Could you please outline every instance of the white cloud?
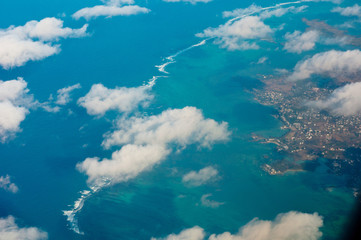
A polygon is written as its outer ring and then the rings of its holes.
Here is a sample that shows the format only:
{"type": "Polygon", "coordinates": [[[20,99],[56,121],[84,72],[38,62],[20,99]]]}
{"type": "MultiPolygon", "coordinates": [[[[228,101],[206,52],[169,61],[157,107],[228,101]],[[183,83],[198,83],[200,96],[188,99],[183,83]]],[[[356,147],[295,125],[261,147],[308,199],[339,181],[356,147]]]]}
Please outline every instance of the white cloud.
{"type": "Polygon", "coordinates": [[[237,234],[233,234],[226,232],[222,234],[216,235],[214,234],[209,237],[209,240],[275,240],[273,239],[282,240],[292,239],[295,240],[316,240],[320,238],[323,234],[318,229],[323,226],[323,221],[321,217],[316,213],[310,214],[295,212],[292,211],[284,214],[279,214],[274,221],[267,221],[259,220],[256,218],[241,228],[237,234]]]}
{"type": "Polygon", "coordinates": [[[303,2],[330,2],[334,4],[338,4],[342,3],[343,0],[300,0],[303,2]]]}
{"type": "Polygon", "coordinates": [[[176,146],[184,148],[188,145],[197,143],[204,147],[208,147],[218,141],[227,141],[230,134],[227,129],[227,123],[218,123],[211,119],[204,119],[201,111],[193,107],[186,107],[182,109],[177,109],[167,110],[158,115],[140,118],[121,119],[118,123],[119,129],[107,135],[102,145],[108,148],[115,145],[124,145],[121,149],[113,153],[111,159],[88,158],[77,165],[78,170],[88,175],[88,183],[93,184],[100,184],[104,179],[109,179],[113,182],[119,182],[126,181],[137,176],[142,172],[148,170],[166,158],[172,151],[172,146],[176,146]]]}
{"type": "Polygon", "coordinates": [[[292,74],[287,78],[290,80],[301,80],[309,78],[314,74],[324,74],[328,75],[332,77],[336,77],[342,74],[347,75],[358,73],[361,69],[361,51],[357,49],[358,50],[339,51],[333,50],[321,53],[316,54],[312,57],[297,63],[292,74]]]}
{"type": "Polygon", "coordinates": [[[159,145],[144,145],[146,146],[128,144],[124,146],[119,150],[113,153],[111,159],[102,159],[101,162],[99,158],[88,158],[84,161],[78,164],[77,163],[77,168],[80,172],[84,172],[89,177],[88,180],[89,183],[97,185],[105,179],[108,179],[114,182],[124,182],[135,177],[144,171],[149,170],[156,164],[160,163],[169,153],[165,146],[159,145]]]}
{"type": "Polygon", "coordinates": [[[332,93],[328,98],[324,100],[312,101],[308,103],[309,106],[314,107],[321,109],[325,109],[330,111],[336,115],[345,115],[347,116],[361,113],[361,81],[356,83],[351,83],[339,88],[332,92],[332,93]]]}
{"type": "Polygon", "coordinates": [[[352,5],[354,6],[344,8],[340,7],[336,7],[331,10],[333,12],[337,12],[344,16],[354,16],[361,17],[361,6],[357,5],[359,4],[352,5]]]}
{"type": "Polygon", "coordinates": [[[311,50],[315,48],[316,43],[319,43],[327,45],[338,45],[343,46],[352,43],[352,37],[345,35],[337,35],[335,34],[332,36],[324,32],[317,30],[310,30],[303,33],[299,31],[295,31],[292,33],[286,33],[284,37],[287,41],[285,44],[284,49],[290,52],[296,53],[300,54],[301,52],[311,50]]]}
{"type": "Polygon", "coordinates": [[[285,38],[287,41],[284,47],[284,49],[288,51],[289,52],[301,53],[301,52],[310,50],[314,49],[315,45],[318,40],[320,36],[319,32],[314,30],[310,30],[312,31],[307,31],[303,33],[299,31],[295,31],[292,33],[286,33],[285,38]]]}
{"type": "Polygon", "coordinates": [[[342,3],[343,0],[300,0],[303,2],[330,2],[334,4],[338,4],[342,3]]]}
{"type": "Polygon", "coordinates": [[[1,101],[0,104],[0,132],[1,140],[4,141],[12,134],[19,131],[20,129],[19,124],[24,120],[26,115],[29,112],[26,108],[13,105],[11,102],[7,101],[1,101]]]}
{"type": "Polygon", "coordinates": [[[258,44],[254,42],[252,42],[246,41],[236,37],[222,37],[221,39],[217,39],[214,43],[221,45],[222,48],[226,48],[229,50],[256,50],[260,48],[258,44]]]}
{"type": "Polygon", "coordinates": [[[77,84],[60,89],[57,92],[57,99],[55,103],[59,105],[65,105],[71,101],[70,94],[73,90],[81,88],[81,86],[79,83],[77,84]]]}
{"type": "Polygon", "coordinates": [[[124,4],[134,4],[134,0],[102,0],[103,3],[107,5],[114,6],[120,6],[124,4]]]}
{"type": "Polygon", "coordinates": [[[224,11],[222,14],[224,18],[233,17],[238,17],[247,16],[258,13],[264,10],[264,8],[255,4],[253,4],[246,8],[241,8],[235,9],[231,11],[224,11]]]}
{"type": "Polygon", "coordinates": [[[39,105],[37,106],[39,106],[45,111],[51,113],[55,113],[59,112],[61,108],[58,106],[51,106],[49,102],[45,102],[43,103],[39,103],[39,105]]]}
{"type": "Polygon", "coordinates": [[[162,1],[169,2],[188,2],[194,4],[201,2],[203,3],[207,3],[213,1],[211,0],[164,0],[162,1]]]}
{"type": "Polygon", "coordinates": [[[195,226],[195,227],[183,230],[178,234],[171,234],[164,238],[151,238],[151,240],[203,240],[205,236],[205,233],[203,229],[197,226],[195,226]]]}
{"type": "Polygon", "coordinates": [[[201,198],[201,202],[202,206],[213,208],[217,208],[225,203],[222,202],[218,202],[214,200],[211,200],[208,198],[212,196],[212,194],[203,194],[201,198]]]}
{"type": "Polygon", "coordinates": [[[15,223],[15,219],[13,216],[9,216],[6,218],[0,218],[0,240],[39,240],[48,239],[48,237],[47,233],[34,227],[25,227],[21,228],[15,223]]]}
{"type": "Polygon", "coordinates": [[[22,36],[25,38],[38,39],[41,41],[57,41],[61,38],[73,38],[82,37],[86,35],[87,25],[85,25],[81,28],[77,29],[72,29],[68,27],[63,27],[63,21],[56,18],[53,17],[49,18],[45,18],[39,21],[35,21],[35,20],[27,22],[24,26],[15,27],[11,27],[5,31],[9,31],[5,34],[15,34],[18,36],[22,36]]]}
{"type": "Polygon", "coordinates": [[[67,38],[82,37],[86,35],[87,24],[79,29],[63,28],[63,21],[55,18],[45,18],[40,21],[29,21],[23,26],[16,27],[12,26],[6,29],[0,29],[0,65],[5,69],[7,69],[24,65],[26,62],[40,60],[60,52],[60,44],[52,44],[62,38],[67,38]]]}
{"type": "Polygon", "coordinates": [[[130,5],[135,3],[134,2],[133,0],[110,0],[108,1],[102,1],[106,4],[104,5],[97,5],[93,7],[87,7],[79,10],[72,15],[73,18],[77,19],[84,18],[88,20],[102,16],[106,17],[121,16],[137,15],[138,14],[146,13],[150,12],[150,10],[146,8],[138,6],[139,5],[130,5]]]}
{"type": "Polygon", "coordinates": [[[199,37],[215,38],[214,43],[219,44],[222,48],[226,48],[229,50],[236,50],[257,49],[261,48],[257,45],[256,40],[265,40],[270,38],[275,31],[283,29],[284,24],[274,29],[264,23],[264,20],[274,17],[281,17],[288,13],[296,14],[304,11],[309,6],[305,5],[302,5],[298,7],[294,6],[286,7],[287,5],[291,5],[312,2],[329,2],[338,3],[340,0],[300,0],[302,1],[280,3],[267,7],[263,7],[253,4],[246,8],[241,8],[230,11],[223,12],[223,18],[233,17],[228,22],[216,28],[209,28],[196,35],[199,37]],[[253,39],[253,42],[248,41],[253,39]]]}
{"type": "Polygon", "coordinates": [[[272,10],[268,10],[261,13],[260,16],[263,19],[267,19],[273,17],[281,17],[288,13],[296,14],[299,13],[303,12],[309,6],[304,5],[303,6],[297,7],[293,6],[285,8],[279,8],[272,10]]]}
{"type": "MultiPolygon", "coordinates": [[[[317,213],[311,214],[292,211],[284,214],[279,214],[274,221],[266,221],[256,218],[241,228],[238,233],[234,234],[227,232],[218,235],[213,234],[207,239],[212,240],[291,240],[316,240],[321,238],[322,234],[319,229],[323,226],[323,220],[317,213]]],[[[165,238],[158,238],[167,240],[174,239],[188,239],[188,238],[176,238],[183,233],[188,232],[190,237],[197,236],[197,238],[190,238],[189,239],[202,240],[206,237],[202,228],[198,227],[183,230],[179,235],[172,234],[165,238]]],[[[153,240],[157,240],[154,237],[153,240]]]]}
{"type": "Polygon", "coordinates": [[[13,193],[17,193],[18,192],[18,188],[15,184],[11,182],[10,177],[9,175],[4,176],[6,177],[2,176],[0,178],[0,188],[4,189],[5,190],[13,193]]]}
{"type": "Polygon", "coordinates": [[[270,7],[263,7],[253,4],[246,8],[241,8],[230,11],[224,11],[222,16],[226,18],[231,17],[243,17],[255,14],[259,14],[260,19],[265,19],[273,17],[280,17],[288,13],[292,13],[294,14],[302,12],[308,7],[304,5],[299,7],[292,6],[290,7],[283,8],[278,5],[270,7]]]}
{"type": "Polygon", "coordinates": [[[7,69],[24,65],[27,61],[37,61],[58,53],[61,51],[58,45],[53,46],[49,44],[38,41],[34,41],[30,39],[21,39],[14,35],[5,35],[0,37],[0,65],[5,69],[7,69]]]}
{"type": "Polygon", "coordinates": [[[20,123],[24,120],[26,116],[29,112],[28,108],[32,105],[33,101],[33,97],[30,95],[28,95],[29,90],[27,88],[27,83],[21,78],[16,79],[18,80],[0,81],[0,140],[4,142],[7,139],[11,136],[13,136],[16,132],[20,131],[20,123]]]}
{"type": "Polygon", "coordinates": [[[183,183],[188,184],[192,186],[199,186],[211,181],[214,181],[218,176],[218,170],[211,166],[210,166],[202,169],[197,172],[196,171],[192,171],[183,176],[182,181],[183,183]]]}
{"type": "Polygon", "coordinates": [[[19,78],[15,80],[3,81],[0,80],[0,101],[15,101],[17,100],[29,91],[27,88],[27,83],[21,78],[19,78]]]}
{"type": "Polygon", "coordinates": [[[205,119],[201,111],[194,107],[185,107],[182,109],[172,109],[164,111],[161,114],[142,118],[133,117],[129,119],[121,119],[118,123],[118,127],[119,129],[107,135],[105,140],[103,142],[103,146],[108,149],[112,146],[121,145],[130,143],[139,145],[146,144],[166,145],[172,143],[184,148],[188,145],[198,143],[204,147],[208,147],[218,141],[227,141],[230,134],[228,130],[228,124],[224,122],[218,123],[212,119],[205,119]]]}
{"type": "Polygon", "coordinates": [[[143,86],[132,88],[118,87],[114,89],[109,89],[101,84],[94,84],[86,95],[78,100],[78,104],[86,109],[88,114],[93,115],[97,115],[101,116],[105,114],[108,110],[117,110],[120,112],[130,112],[136,109],[140,103],[144,105],[142,106],[146,106],[153,97],[149,92],[150,88],[149,86],[143,86]]]}
{"type": "Polygon", "coordinates": [[[261,64],[265,63],[268,59],[269,58],[265,56],[260,58],[259,59],[257,62],[257,64],[261,64]]]}
{"type": "Polygon", "coordinates": [[[238,20],[229,22],[216,28],[209,28],[196,35],[199,37],[215,38],[215,43],[220,45],[222,48],[226,48],[230,50],[249,49],[258,49],[258,45],[255,43],[249,43],[247,40],[263,39],[269,37],[274,31],[268,25],[264,24],[260,17],[256,16],[248,16],[238,20]]]}

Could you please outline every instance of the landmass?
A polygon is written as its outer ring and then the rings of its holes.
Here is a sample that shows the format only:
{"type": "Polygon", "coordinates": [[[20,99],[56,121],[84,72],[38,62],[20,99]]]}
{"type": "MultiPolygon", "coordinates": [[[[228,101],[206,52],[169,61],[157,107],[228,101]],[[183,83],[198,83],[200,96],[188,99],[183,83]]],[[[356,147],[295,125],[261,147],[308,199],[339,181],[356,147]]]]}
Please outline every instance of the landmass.
{"type": "Polygon", "coordinates": [[[252,136],[253,140],[270,144],[275,144],[278,152],[281,152],[284,158],[264,164],[261,168],[272,175],[277,175],[284,174],[291,171],[306,171],[311,166],[310,161],[316,161],[321,158],[326,159],[326,164],[329,168],[329,172],[338,175],[345,175],[347,178],[347,185],[355,190],[355,196],[359,192],[361,181],[361,114],[349,116],[334,115],[325,110],[320,110],[312,107],[309,103],[329,96],[332,90],[348,82],[354,81],[356,78],[347,78],[343,77],[338,80],[331,81],[326,84],[321,81],[306,81],[294,82],[288,81],[285,77],[269,75],[259,77],[264,84],[262,88],[252,90],[255,100],[264,105],[272,106],[276,109],[278,114],[274,116],[284,123],[282,127],[286,133],[280,137],[267,138],[254,134],[252,136]]]}

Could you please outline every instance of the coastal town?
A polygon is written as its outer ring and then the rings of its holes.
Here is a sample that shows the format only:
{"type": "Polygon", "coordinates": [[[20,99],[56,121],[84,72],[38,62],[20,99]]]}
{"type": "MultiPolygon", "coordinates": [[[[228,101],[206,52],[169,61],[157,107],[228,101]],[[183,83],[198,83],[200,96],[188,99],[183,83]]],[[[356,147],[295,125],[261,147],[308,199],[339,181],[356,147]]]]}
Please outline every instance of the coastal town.
{"type": "Polygon", "coordinates": [[[359,173],[350,172],[350,166],[359,164],[360,158],[348,152],[361,148],[361,114],[348,116],[336,115],[326,110],[320,110],[313,106],[312,102],[317,100],[324,99],[333,91],[330,88],[317,86],[314,82],[291,82],[283,78],[275,78],[272,76],[263,76],[264,87],[260,89],[254,89],[252,92],[259,103],[275,107],[278,113],[275,117],[279,119],[283,124],[281,128],[285,130],[285,134],[280,137],[266,138],[261,136],[253,135],[253,139],[265,143],[275,144],[279,153],[284,153],[285,158],[271,163],[264,164],[263,169],[271,175],[283,174],[289,171],[300,171],[304,170],[304,162],[315,160],[322,158],[327,159],[330,171],[336,174],[353,175],[349,177],[355,181],[352,185],[357,185],[359,182],[359,173]]]}

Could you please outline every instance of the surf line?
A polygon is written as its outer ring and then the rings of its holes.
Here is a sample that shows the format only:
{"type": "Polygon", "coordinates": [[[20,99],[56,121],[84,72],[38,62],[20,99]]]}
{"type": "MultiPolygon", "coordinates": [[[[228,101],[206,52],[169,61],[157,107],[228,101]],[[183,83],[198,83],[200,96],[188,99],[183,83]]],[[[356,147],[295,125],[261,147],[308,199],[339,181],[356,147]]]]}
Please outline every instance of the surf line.
{"type": "Polygon", "coordinates": [[[197,47],[204,45],[210,38],[202,40],[198,43],[181,50],[172,55],[167,57],[163,59],[163,64],[154,66],[159,69],[158,70],[158,71],[166,74],[170,74],[164,69],[170,64],[175,63],[175,58],[181,54],[190,50],[197,47]]]}
{"type": "MultiPolygon", "coordinates": [[[[69,210],[63,210],[63,215],[66,216],[67,220],[69,223],[69,228],[78,234],[83,235],[85,234],[79,228],[77,215],[82,209],[86,200],[103,188],[107,186],[111,185],[112,181],[108,178],[104,178],[104,179],[95,185],[89,187],[89,189],[87,190],[80,191],[81,196],[75,201],[73,205],[68,206],[72,208],[69,210]]],[[[210,38],[201,41],[197,43],[179,51],[172,55],[165,58],[164,59],[166,62],[161,65],[157,66],[159,72],[165,73],[166,74],[170,74],[165,71],[165,67],[170,64],[175,63],[175,58],[181,54],[190,50],[197,47],[204,45],[210,38]]],[[[155,85],[157,78],[169,77],[165,75],[160,76],[153,76],[148,82],[143,85],[144,86],[151,88],[155,85]]]]}
{"type": "MultiPolygon", "coordinates": [[[[102,179],[104,180],[96,185],[91,186],[89,190],[84,190],[80,192],[81,196],[75,201],[70,210],[64,210],[63,213],[66,216],[70,226],[70,229],[76,233],[81,235],[85,234],[79,229],[77,215],[82,209],[86,200],[94,194],[103,188],[107,186],[111,185],[111,179],[102,179]]],[[[207,41],[217,37],[212,37],[210,38],[204,39],[196,44],[192,45],[173,54],[163,59],[163,63],[161,65],[157,65],[154,67],[158,68],[158,71],[164,74],[170,74],[164,69],[169,65],[175,63],[175,58],[180,55],[192,49],[203,45],[207,43],[207,41]]],[[[236,17],[229,20],[225,23],[226,25],[231,24],[235,21],[242,18],[267,10],[271,9],[280,8],[286,5],[299,4],[305,2],[315,2],[315,0],[299,0],[299,1],[280,3],[269,7],[265,7],[255,11],[251,13],[236,17]]],[[[163,77],[169,77],[166,75],[162,75],[158,76],[154,76],[146,83],[144,85],[151,88],[155,85],[157,79],[163,77]]]]}
{"type": "Polygon", "coordinates": [[[76,215],[78,213],[81,211],[84,205],[85,201],[95,193],[102,189],[103,188],[111,184],[111,180],[109,179],[102,179],[102,181],[96,185],[89,187],[91,189],[87,190],[80,191],[81,196],[74,202],[73,206],[69,205],[69,207],[73,207],[69,210],[65,210],[63,211],[63,215],[67,217],[67,221],[69,222],[69,226],[71,230],[80,235],[84,235],[84,234],[79,228],[78,223],[78,219],[76,215]]]}

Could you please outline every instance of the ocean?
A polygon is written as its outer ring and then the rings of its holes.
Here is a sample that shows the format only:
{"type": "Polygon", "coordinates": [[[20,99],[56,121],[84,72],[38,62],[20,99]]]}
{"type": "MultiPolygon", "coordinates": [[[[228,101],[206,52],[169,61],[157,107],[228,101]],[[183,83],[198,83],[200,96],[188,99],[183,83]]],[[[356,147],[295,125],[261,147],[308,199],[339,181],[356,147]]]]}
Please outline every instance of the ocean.
{"type": "MultiPolygon", "coordinates": [[[[324,164],[310,172],[292,172],[278,176],[270,176],[260,168],[269,159],[282,158],[274,145],[251,141],[253,132],[264,136],[279,136],[285,133],[281,128],[282,123],[272,116],[277,112],[273,107],[260,105],[249,91],[263,85],[257,78],[271,73],[273,69],[292,69],[296,62],[307,55],[296,56],[274,50],[274,44],[266,41],[259,50],[229,51],[214,44],[212,39],[207,40],[204,44],[182,51],[203,41],[196,34],[211,26],[215,27],[226,22],[222,15],[223,11],[248,7],[254,1],[218,0],[205,4],[168,3],[158,0],[136,2],[152,11],[148,14],[124,17],[100,18],[89,21],[89,37],[61,40],[61,53],[40,61],[30,62],[24,66],[8,70],[0,70],[0,79],[7,80],[23,77],[27,81],[30,92],[39,102],[44,102],[60,88],[80,83],[82,88],[72,94],[73,101],[57,113],[49,113],[39,109],[33,109],[21,124],[22,131],[16,134],[16,138],[0,146],[0,175],[9,174],[20,190],[15,194],[0,190],[0,217],[12,215],[19,219],[19,225],[35,226],[47,232],[50,239],[147,239],[164,236],[198,225],[210,233],[237,232],[239,228],[255,218],[271,220],[278,214],[294,210],[309,213],[317,212],[324,218],[323,239],[338,239],[351,212],[355,201],[351,190],[344,187],[344,178],[329,174],[324,164]],[[154,76],[165,76],[156,78],[152,91],[154,98],[150,106],[141,110],[144,115],[160,114],[163,110],[191,106],[201,109],[205,117],[219,122],[226,121],[232,134],[229,141],[200,149],[192,145],[181,151],[172,153],[161,164],[129,181],[102,188],[85,199],[83,208],[76,214],[81,234],[75,233],[63,212],[71,209],[83,190],[87,190],[86,176],[75,169],[76,164],[88,157],[110,157],[112,151],[102,148],[103,135],[112,129],[117,114],[112,112],[100,118],[87,115],[86,110],[77,105],[76,100],[85,95],[93,84],[100,83],[109,88],[120,87],[135,87],[148,83],[154,76]],[[182,176],[192,170],[198,170],[212,165],[220,171],[217,181],[198,187],[185,186],[182,182],[182,176]],[[203,206],[201,197],[208,194],[209,198],[220,203],[218,207],[203,206]],[[168,62],[166,58],[178,53],[173,62],[165,67],[168,74],[160,72],[158,66],[168,62]],[[256,64],[262,56],[268,56],[268,65],[256,64]],[[282,61],[285,54],[290,61],[282,61]]],[[[87,21],[71,19],[71,14],[83,7],[100,4],[100,1],[35,1],[16,0],[0,2],[0,28],[6,28],[11,25],[22,25],[29,21],[55,16],[64,19],[64,26],[80,28],[87,21]]],[[[305,28],[301,17],[335,19],[324,10],[332,3],[309,3],[309,11],[293,15],[287,15],[294,24],[285,26],[285,31],[305,28]],[[315,8],[316,4],[324,4],[325,8],[315,8]]],[[[279,1],[256,0],[256,5],[271,6],[279,1]]],[[[276,18],[268,23],[276,28],[281,20],[276,18]]]]}

